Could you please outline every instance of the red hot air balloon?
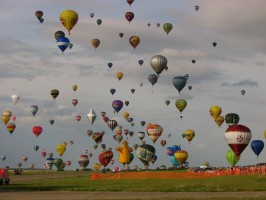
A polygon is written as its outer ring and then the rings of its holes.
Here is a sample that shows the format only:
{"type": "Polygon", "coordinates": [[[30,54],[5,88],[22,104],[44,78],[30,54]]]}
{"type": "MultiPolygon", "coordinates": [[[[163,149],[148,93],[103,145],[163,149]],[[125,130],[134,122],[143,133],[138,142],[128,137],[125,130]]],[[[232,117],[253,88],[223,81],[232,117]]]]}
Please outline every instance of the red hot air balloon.
{"type": "Polygon", "coordinates": [[[37,137],[42,133],[42,127],[38,126],[34,126],[32,129],[34,135],[37,137]]]}
{"type": "Polygon", "coordinates": [[[225,139],[227,143],[234,152],[237,157],[241,155],[241,154],[249,143],[252,137],[252,136],[251,132],[249,128],[243,125],[236,124],[228,127],[225,133],[225,139]]]}
{"type": "Polygon", "coordinates": [[[73,99],[72,102],[73,106],[76,106],[78,104],[78,100],[77,99],[73,99]]]}
{"type": "Polygon", "coordinates": [[[109,164],[113,157],[113,152],[110,150],[105,151],[107,150],[103,151],[101,154],[100,153],[98,158],[100,162],[103,166],[104,167],[105,167],[109,164]]]}
{"type": "Polygon", "coordinates": [[[126,20],[127,19],[129,23],[134,19],[134,13],[132,12],[126,12],[125,15],[126,20]]]}
{"type": "Polygon", "coordinates": [[[130,7],[131,5],[134,1],[135,0],[133,0],[126,0],[129,5],[130,7]]]}
{"type": "Polygon", "coordinates": [[[76,118],[77,121],[79,122],[81,120],[81,116],[77,115],[76,118]]]}
{"type": "Polygon", "coordinates": [[[41,152],[42,157],[46,157],[47,153],[44,151],[41,152]]]}

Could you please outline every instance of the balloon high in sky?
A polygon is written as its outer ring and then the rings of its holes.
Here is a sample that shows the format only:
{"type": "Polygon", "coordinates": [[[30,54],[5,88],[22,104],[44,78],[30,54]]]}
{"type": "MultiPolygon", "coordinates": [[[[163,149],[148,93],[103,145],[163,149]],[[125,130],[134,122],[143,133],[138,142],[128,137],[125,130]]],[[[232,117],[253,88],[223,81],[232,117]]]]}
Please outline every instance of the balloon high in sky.
{"type": "Polygon", "coordinates": [[[43,168],[44,164],[54,169],[62,167],[66,169],[79,168],[123,168],[124,162],[119,162],[119,154],[125,150],[127,154],[126,161],[130,160],[129,168],[138,165],[142,168],[155,168],[161,165],[172,166],[186,165],[199,166],[207,160],[211,166],[253,165],[266,160],[265,144],[265,101],[266,81],[263,72],[266,62],[264,12],[264,2],[243,0],[242,3],[228,0],[218,1],[199,1],[192,3],[185,0],[175,1],[128,1],[76,0],[74,5],[72,0],[64,0],[63,7],[53,1],[28,0],[27,6],[22,1],[8,0],[0,8],[1,14],[6,17],[0,19],[3,29],[0,33],[0,77],[1,83],[0,104],[2,124],[0,128],[0,144],[1,166],[17,167],[18,163],[23,167],[43,168]],[[27,157],[27,162],[22,161],[22,157],[27,157]]]}

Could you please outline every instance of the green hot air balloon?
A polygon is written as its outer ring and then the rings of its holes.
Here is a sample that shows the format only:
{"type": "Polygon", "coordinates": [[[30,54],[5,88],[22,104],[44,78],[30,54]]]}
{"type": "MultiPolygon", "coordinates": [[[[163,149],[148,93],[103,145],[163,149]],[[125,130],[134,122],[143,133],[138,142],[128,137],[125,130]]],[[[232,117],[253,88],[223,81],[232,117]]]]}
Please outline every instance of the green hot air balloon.
{"type": "Polygon", "coordinates": [[[54,165],[56,166],[57,170],[58,171],[62,171],[63,170],[62,167],[63,160],[61,158],[57,158],[55,159],[54,160],[54,165]]]}
{"type": "Polygon", "coordinates": [[[225,121],[228,126],[229,126],[233,125],[238,124],[240,118],[239,118],[238,114],[234,113],[229,113],[225,115],[225,121]]]}
{"type": "Polygon", "coordinates": [[[168,35],[171,30],[172,30],[173,26],[171,23],[164,23],[163,28],[163,29],[167,34],[168,35]]]}
{"type": "Polygon", "coordinates": [[[240,159],[240,155],[239,157],[237,157],[232,149],[229,149],[226,153],[226,155],[225,155],[228,162],[231,166],[235,166],[240,159]]]}

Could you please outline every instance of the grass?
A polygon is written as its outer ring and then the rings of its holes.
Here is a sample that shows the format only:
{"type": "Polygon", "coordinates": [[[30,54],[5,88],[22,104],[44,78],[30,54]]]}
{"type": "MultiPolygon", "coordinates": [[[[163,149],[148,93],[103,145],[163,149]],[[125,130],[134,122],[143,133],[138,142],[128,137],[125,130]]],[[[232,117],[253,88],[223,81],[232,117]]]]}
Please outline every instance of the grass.
{"type": "Polygon", "coordinates": [[[118,192],[122,191],[133,192],[225,192],[248,191],[266,191],[266,176],[260,175],[225,176],[188,179],[184,178],[170,179],[147,179],[137,180],[133,179],[123,180],[91,180],[91,172],[71,172],[41,171],[34,172],[28,171],[30,172],[23,172],[23,176],[44,175],[44,179],[25,181],[16,183],[12,183],[12,179],[13,175],[10,176],[11,180],[10,185],[2,185],[1,190],[15,191],[19,190],[24,191],[113,191],[118,192]],[[69,173],[73,173],[74,177],[60,177],[53,179],[45,178],[45,174],[55,174],[55,176],[61,174],[63,175],[69,173]]]}

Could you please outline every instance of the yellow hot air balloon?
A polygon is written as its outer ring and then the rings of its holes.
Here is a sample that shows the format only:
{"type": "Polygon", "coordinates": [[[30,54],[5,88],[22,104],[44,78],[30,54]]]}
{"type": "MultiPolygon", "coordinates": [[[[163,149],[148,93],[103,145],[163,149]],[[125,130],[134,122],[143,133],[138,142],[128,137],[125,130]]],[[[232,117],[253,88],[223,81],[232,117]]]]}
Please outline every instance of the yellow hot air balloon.
{"type": "Polygon", "coordinates": [[[77,12],[76,12],[72,10],[65,10],[61,12],[60,16],[60,20],[64,27],[68,30],[70,36],[70,29],[71,31],[76,24],[79,18],[77,12]]]}
{"type": "Polygon", "coordinates": [[[179,163],[181,165],[186,161],[188,157],[188,153],[186,151],[182,150],[179,150],[174,153],[174,157],[179,163]]]}
{"type": "Polygon", "coordinates": [[[221,107],[217,106],[212,106],[209,110],[210,114],[214,119],[215,120],[219,117],[217,116],[221,116],[219,115],[223,112],[222,111],[221,107]]]}
{"type": "Polygon", "coordinates": [[[182,134],[182,137],[187,139],[189,142],[195,137],[195,133],[194,130],[189,130],[191,129],[187,130],[182,134]]]}
{"type": "Polygon", "coordinates": [[[78,86],[77,85],[73,85],[72,88],[74,92],[77,90],[78,86]]]}
{"type": "Polygon", "coordinates": [[[12,115],[12,112],[10,111],[4,111],[2,114],[2,120],[5,125],[7,125],[7,124],[9,121],[12,115]]]}
{"type": "Polygon", "coordinates": [[[117,71],[116,76],[118,79],[119,80],[121,80],[123,77],[123,73],[122,72],[118,72],[117,71]]]}
{"type": "Polygon", "coordinates": [[[94,170],[98,171],[100,169],[101,165],[102,164],[96,163],[93,165],[94,170]]]}
{"type": "Polygon", "coordinates": [[[100,40],[98,39],[92,39],[92,41],[91,42],[94,48],[97,49],[97,48],[100,44],[100,40]]]}
{"type": "Polygon", "coordinates": [[[123,116],[126,120],[127,118],[128,120],[129,114],[128,112],[124,112],[123,115],[123,116]]]}
{"type": "Polygon", "coordinates": [[[129,38],[129,42],[134,49],[137,47],[140,42],[140,38],[137,36],[132,36],[129,38]]]}
{"type": "Polygon", "coordinates": [[[57,153],[61,156],[65,153],[66,149],[66,145],[65,144],[61,144],[57,146],[56,149],[57,153]]]}
{"type": "Polygon", "coordinates": [[[215,120],[216,123],[219,127],[220,129],[220,127],[223,123],[224,121],[224,117],[222,116],[218,116],[215,120]]]}
{"type": "Polygon", "coordinates": [[[265,129],[264,134],[265,140],[266,138],[266,131],[265,129]]]}

